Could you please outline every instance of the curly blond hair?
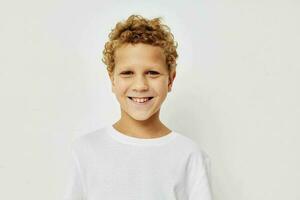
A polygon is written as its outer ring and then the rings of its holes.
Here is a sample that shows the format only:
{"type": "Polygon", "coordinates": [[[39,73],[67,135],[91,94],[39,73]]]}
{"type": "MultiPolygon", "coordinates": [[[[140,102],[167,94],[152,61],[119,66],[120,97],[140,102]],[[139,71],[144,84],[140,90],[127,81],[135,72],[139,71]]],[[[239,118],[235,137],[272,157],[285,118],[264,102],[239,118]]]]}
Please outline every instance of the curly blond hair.
{"type": "Polygon", "coordinates": [[[176,49],[178,45],[174,40],[174,35],[170,32],[170,28],[166,25],[162,24],[161,17],[151,19],[151,20],[145,18],[139,15],[130,15],[126,21],[117,23],[114,29],[112,29],[109,35],[109,40],[105,43],[105,47],[103,51],[103,56],[102,61],[107,67],[107,71],[111,74],[113,73],[115,65],[114,58],[114,54],[117,48],[121,46],[122,44],[129,43],[133,44],[140,43],[148,44],[161,47],[164,51],[166,58],[166,63],[168,67],[168,71],[176,67],[176,60],[178,56],[176,49]]]}

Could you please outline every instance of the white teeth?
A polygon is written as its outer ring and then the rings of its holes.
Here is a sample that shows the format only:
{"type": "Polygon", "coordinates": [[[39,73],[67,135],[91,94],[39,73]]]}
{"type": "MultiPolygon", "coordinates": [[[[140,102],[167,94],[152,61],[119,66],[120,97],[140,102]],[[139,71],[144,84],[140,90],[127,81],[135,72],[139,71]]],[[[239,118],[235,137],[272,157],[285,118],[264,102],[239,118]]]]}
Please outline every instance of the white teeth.
{"type": "Polygon", "coordinates": [[[139,103],[143,103],[149,100],[149,98],[136,98],[132,97],[132,100],[139,103]]]}

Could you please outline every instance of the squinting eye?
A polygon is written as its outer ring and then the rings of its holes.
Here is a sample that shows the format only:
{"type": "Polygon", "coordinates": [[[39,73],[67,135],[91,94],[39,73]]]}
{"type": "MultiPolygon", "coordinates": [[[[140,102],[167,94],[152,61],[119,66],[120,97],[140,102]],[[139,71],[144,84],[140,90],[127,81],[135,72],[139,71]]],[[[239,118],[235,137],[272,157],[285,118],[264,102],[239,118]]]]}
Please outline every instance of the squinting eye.
{"type": "Polygon", "coordinates": [[[132,73],[131,71],[124,71],[126,72],[122,72],[121,74],[128,75],[132,73]]]}
{"type": "Polygon", "coordinates": [[[155,75],[160,74],[158,72],[154,71],[148,71],[148,73],[152,74],[150,75],[155,75]]]}

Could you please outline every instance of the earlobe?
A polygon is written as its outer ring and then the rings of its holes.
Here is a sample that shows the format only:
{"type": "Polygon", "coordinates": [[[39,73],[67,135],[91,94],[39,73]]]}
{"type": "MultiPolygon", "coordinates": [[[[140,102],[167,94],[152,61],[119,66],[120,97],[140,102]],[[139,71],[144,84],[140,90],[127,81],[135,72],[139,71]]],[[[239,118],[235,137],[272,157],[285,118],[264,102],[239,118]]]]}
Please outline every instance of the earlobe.
{"type": "Polygon", "coordinates": [[[114,94],[115,93],[114,88],[114,79],[113,74],[110,74],[109,72],[109,76],[111,84],[111,90],[114,94]]]}
{"type": "Polygon", "coordinates": [[[116,93],[114,91],[114,87],[111,88],[112,93],[116,93]]]}
{"type": "Polygon", "coordinates": [[[115,92],[115,88],[113,82],[111,85],[111,90],[114,94],[115,92]]]}
{"type": "Polygon", "coordinates": [[[175,78],[176,76],[176,71],[175,70],[171,72],[169,76],[168,93],[169,92],[172,90],[172,86],[175,78]]]}
{"type": "Polygon", "coordinates": [[[114,79],[113,74],[110,73],[108,74],[112,85],[114,85],[114,79]]]}

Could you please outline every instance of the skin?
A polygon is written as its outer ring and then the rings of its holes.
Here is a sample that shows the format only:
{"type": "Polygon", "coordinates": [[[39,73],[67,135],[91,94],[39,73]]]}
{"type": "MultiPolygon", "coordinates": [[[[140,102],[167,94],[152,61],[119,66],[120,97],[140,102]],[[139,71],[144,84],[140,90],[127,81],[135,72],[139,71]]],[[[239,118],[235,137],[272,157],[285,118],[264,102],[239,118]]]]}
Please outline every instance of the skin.
{"type": "Polygon", "coordinates": [[[125,44],[115,50],[115,65],[113,73],[109,73],[112,87],[112,91],[115,95],[120,105],[121,113],[121,117],[113,126],[116,130],[129,136],[140,138],[157,138],[168,134],[172,131],[164,125],[159,119],[160,107],[171,90],[173,82],[176,76],[176,70],[168,71],[165,55],[162,48],[142,43],[137,44],[125,44]],[[128,97],[155,97],[145,106],[135,105],[128,97]]]}

